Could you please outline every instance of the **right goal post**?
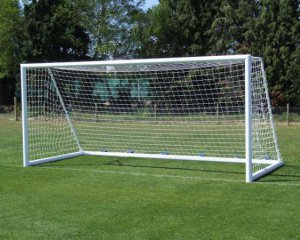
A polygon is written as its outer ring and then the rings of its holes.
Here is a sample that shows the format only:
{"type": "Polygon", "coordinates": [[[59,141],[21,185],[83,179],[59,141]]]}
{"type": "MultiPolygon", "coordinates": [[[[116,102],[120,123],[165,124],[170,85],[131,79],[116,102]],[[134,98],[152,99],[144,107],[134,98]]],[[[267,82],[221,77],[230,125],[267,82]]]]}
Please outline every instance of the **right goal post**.
{"type": "Polygon", "coordinates": [[[23,147],[23,165],[28,166],[83,155],[110,156],[179,160],[225,162],[245,164],[245,178],[247,182],[253,181],[271,172],[283,165],[277,141],[268,92],[266,76],[261,58],[247,55],[172,58],[53,63],[21,64],[23,147]]]}

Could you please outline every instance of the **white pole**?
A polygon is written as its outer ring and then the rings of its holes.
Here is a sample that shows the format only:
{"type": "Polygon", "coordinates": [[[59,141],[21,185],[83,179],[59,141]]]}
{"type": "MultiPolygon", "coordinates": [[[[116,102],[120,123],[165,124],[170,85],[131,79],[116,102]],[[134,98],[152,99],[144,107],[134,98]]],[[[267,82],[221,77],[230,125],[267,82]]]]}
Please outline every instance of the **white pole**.
{"type": "Polygon", "coordinates": [[[171,58],[167,58],[145,59],[141,59],[119,60],[99,61],[77,62],[66,62],[46,63],[42,63],[22,64],[28,68],[33,68],[66,67],[72,67],[85,65],[86,66],[94,66],[107,65],[111,66],[124,65],[136,65],[147,64],[172,63],[195,62],[215,62],[227,60],[238,61],[242,61],[249,55],[229,55],[225,56],[217,56],[195,57],[191,57],[171,58]]]}
{"type": "Polygon", "coordinates": [[[248,55],[245,59],[245,141],[246,165],[246,182],[252,182],[252,95],[251,76],[251,66],[252,68],[251,59],[251,55],[248,55]]]}
{"type": "Polygon", "coordinates": [[[21,87],[22,107],[22,131],[23,137],[22,135],[23,143],[23,165],[24,167],[29,166],[29,154],[28,135],[28,114],[27,97],[27,93],[26,72],[25,68],[21,66],[21,87]]]}
{"type": "MultiPolygon", "coordinates": [[[[221,162],[226,163],[224,162],[231,163],[245,163],[245,159],[239,158],[235,158],[213,157],[207,157],[195,156],[175,155],[153,154],[136,153],[120,152],[108,152],[88,151],[82,151],[84,152],[72,153],[75,154],[87,155],[96,156],[104,156],[125,157],[147,158],[158,159],[179,160],[194,161],[221,162]]],[[[267,165],[272,164],[276,164],[279,162],[276,160],[268,160],[254,159],[253,162],[259,164],[265,164],[267,165]]],[[[63,159],[63,157],[59,156],[57,157],[52,157],[55,159],[60,158],[58,159],[63,159]]],[[[36,160],[39,161],[48,161],[49,157],[48,159],[36,160]]],[[[63,156],[67,156],[71,154],[67,154],[63,156]]]]}

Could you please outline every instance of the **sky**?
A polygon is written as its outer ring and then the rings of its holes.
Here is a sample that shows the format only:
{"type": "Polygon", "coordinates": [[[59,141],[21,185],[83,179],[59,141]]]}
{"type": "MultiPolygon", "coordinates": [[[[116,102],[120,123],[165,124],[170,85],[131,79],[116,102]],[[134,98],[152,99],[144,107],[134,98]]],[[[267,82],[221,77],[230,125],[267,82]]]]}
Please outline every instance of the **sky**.
{"type": "Polygon", "coordinates": [[[153,6],[158,4],[159,0],[145,0],[144,10],[145,9],[147,9],[152,7],[153,6]]]}

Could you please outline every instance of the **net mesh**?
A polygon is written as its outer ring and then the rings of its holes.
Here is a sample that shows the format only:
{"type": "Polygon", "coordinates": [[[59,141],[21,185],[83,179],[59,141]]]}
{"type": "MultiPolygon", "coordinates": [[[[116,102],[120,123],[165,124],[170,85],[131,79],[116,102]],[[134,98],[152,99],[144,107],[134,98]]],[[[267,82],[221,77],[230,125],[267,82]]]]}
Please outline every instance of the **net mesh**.
{"type": "MultiPolygon", "coordinates": [[[[224,157],[237,159],[245,157],[245,64],[243,60],[177,63],[167,64],[137,64],[86,66],[46,68],[30,68],[26,70],[28,103],[29,149],[30,159],[34,160],[78,151],[80,146],[85,151],[126,152],[191,156],[224,157]]],[[[275,143],[266,83],[261,60],[257,58],[252,58],[252,118],[253,157],[257,159],[278,159],[278,151],[275,143]]],[[[253,164],[253,171],[261,169],[263,165],[253,164]]]]}

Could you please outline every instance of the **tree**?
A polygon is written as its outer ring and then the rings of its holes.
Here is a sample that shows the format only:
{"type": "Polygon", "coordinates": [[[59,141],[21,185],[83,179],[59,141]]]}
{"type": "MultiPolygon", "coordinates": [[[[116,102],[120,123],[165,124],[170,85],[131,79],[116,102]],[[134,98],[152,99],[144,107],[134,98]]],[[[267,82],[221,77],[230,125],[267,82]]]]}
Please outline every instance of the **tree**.
{"type": "Polygon", "coordinates": [[[212,23],[211,28],[206,32],[209,37],[210,49],[210,53],[214,55],[226,54],[239,53],[249,53],[250,45],[247,43],[246,38],[249,40],[253,40],[254,33],[252,27],[258,17],[259,13],[259,6],[256,0],[242,0],[238,1],[232,0],[226,0],[219,3],[220,5],[212,23]]]}
{"type": "Polygon", "coordinates": [[[80,5],[78,1],[62,0],[33,0],[33,1],[25,5],[24,12],[26,23],[27,38],[25,44],[25,59],[30,62],[49,61],[64,61],[77,60],[86,58],[88,52],[89,38],[88,34],[86,32],[85,26],[82,26],[80,5]]]}
{"type": "Polygon", "coordinates": [[[253,26],[253,32],[255,32],[253,39],[248,39],[251,53],[263,57],[265,62],[267,75],[271,89],[271,94],[274,104],[280,104],[284,102],[288,102],[295,103],[300,91],[299,85],[300,77],[299,73],[300,65],[300,57],[299,53],[300,43],[300,27],[299,4],[298,0],[275,1],[271,0],[262,0],[260,3],[260,13],[259,17],[253,26]],[[282,96],[282,98],[275,99],[276,96],[282,96]]]}
{"type": "Polygon", "coordinates": [[[142,19],[142,21],[136,29],[137,35],[141,36],[139,40],[141,44],[140,51],[143,56],[158,56],[162,57],[179,56],[185,56],[206,55],[211,54],[210,36],[209,31],[222,2],[221,0],[203,1],[205,0],[161,0],[158,5],[148,11],[142,19]]]}
{"type": "Polygon", "coordinates": [[[125,0],[90,0],[84,2],[85,14],[85,25],[91,39],[90,56],[94,59],[130,58],[133,51],[134,45],[131,37],[133,24],[138,20],[137,16],[142,11],[140,7],[143,1],[125,0]]]}
{"type": "Polygon", "coordinates": [[[14,89],[18,78],[19,66],[20,61],[21,63],[21,52],[23,35],[22,28],[23,21],[20,10],[19,5],[17,0],[1,0],[0,17],[0,104],[6,104],[12,101],[12,97],[14,93],[14,89]]]}
{"type": "Polygon", "coordinates": [[[227,0],[221,2],[211,28],[207,33],[209,37],[211,54],[221,54],[250,53],[253,55],[263,57],[266,67],[267,76],[271,93],[273,104],[282,104],[286,102],[294,103],[299,102],[300,86],[299,64],[300,58],[299,51],[300,28],[299,1],[295,0],[280,1],[266,0],[257,1],[255,0],[243,0],[237,1],[231,0],[227,0]]]}

